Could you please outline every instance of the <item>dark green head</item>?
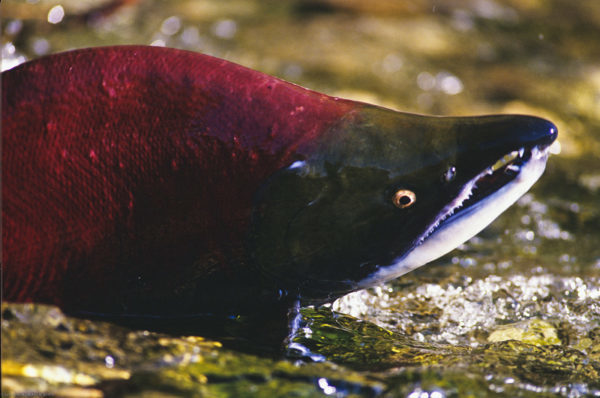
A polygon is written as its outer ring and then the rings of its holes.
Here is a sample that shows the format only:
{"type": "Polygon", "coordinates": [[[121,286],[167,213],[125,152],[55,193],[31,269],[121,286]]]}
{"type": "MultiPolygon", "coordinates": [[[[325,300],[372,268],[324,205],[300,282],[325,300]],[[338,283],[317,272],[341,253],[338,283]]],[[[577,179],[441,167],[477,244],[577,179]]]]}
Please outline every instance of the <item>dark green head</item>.
{"type": "Polygon", "coordinates": [[[326,134],[309,156],[276,173],[257,195],[250,241],[253,262],[268,281],[291,294],[299,294],[307,301],[327,301],[350,291],[399,276],[448,252],[481,230],[531,187],[543,171],[546,159],[546,149],[556,137],[556,126],[542,119],[525,116],[494,116],[459,118],[423,117],[365,105],[358,111],[350,113],[326,134]]]}

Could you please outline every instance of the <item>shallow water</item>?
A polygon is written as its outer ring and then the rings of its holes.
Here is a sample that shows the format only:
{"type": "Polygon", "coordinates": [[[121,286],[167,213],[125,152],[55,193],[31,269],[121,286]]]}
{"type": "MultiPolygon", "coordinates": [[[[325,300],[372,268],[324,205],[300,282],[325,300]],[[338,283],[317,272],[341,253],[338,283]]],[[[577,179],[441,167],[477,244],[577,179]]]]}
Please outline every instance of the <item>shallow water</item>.
{"type": "Polygon", "coordinates": [[[54,307],[2,304],[2,393],[45,393],[78,396],[226,396],[252,395],[445,397],[458,396],[600,395],[600,74],[600,2],[593,0],[503,0],[428,0],[363,2],[351,0],[271,1],[131,1],[109,12],[100,10],[108,0],[2,1],[2,69],[38,56],[77,47],[131,43],[165,45],[208,53],[263,71],[316,90],[412,112],[435,114],[531,113],[554,121],[559,129],[559,145],[555,145],[545,175],[528,194],[479,235],[441,259],[391,283],[348,295],[327,308],[303,310],[303,329],[296,340],[325,361],[313,364],[284,357],[278,347],[243,335],[246,319],[229,319],[223,336],[196,335],[188,328],[178,333],[151,332],[104,322],[69,318],[54,307]]]}

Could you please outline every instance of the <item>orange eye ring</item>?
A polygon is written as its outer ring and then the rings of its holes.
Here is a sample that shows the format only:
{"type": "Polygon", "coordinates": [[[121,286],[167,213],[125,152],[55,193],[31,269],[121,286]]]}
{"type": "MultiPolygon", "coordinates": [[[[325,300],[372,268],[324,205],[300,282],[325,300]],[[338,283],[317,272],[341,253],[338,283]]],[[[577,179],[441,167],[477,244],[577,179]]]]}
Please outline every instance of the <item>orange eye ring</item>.
{"type": "Polygon", "coordinates": [[[404,189],[399,189],[394,195],[392,200],[394,205],[399,208],[403,209],[412,206],[416,201],[416,194],[412,191],[404,189]]]}

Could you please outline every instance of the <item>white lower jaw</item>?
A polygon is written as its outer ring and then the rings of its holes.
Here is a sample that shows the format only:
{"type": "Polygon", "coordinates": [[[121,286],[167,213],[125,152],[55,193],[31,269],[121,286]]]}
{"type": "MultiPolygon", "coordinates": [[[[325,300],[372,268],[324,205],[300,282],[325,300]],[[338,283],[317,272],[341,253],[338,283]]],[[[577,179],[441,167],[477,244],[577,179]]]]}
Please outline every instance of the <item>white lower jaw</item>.
{"type": "Polygon", "coordinates": [[[524,164],[516,178],[498,190],[467,209],[458,214],[454,218],[444,223],[404,257],[398,258],[394,264],[382,268],[358,284],[357,288],[364,288],[396,278],[446,254],[481,231],[530,189],[543,173],[547,158],[547,151],[534,148],[530,160],[524,164]]]}

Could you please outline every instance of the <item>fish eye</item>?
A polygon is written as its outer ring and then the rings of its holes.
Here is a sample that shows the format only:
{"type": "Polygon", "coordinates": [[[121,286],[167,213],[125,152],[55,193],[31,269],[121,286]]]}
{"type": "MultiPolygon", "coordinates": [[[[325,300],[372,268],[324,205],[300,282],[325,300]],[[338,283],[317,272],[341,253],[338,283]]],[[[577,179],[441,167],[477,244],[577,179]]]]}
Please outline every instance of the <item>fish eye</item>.
{"type": "Polygon", "coordinates": [[[412,206],[416,201],[416,194],[412,191],[404,189],[399,189],[394,195],[392,200],[394,205],[399,208],[403,209],[412,206]]]}

